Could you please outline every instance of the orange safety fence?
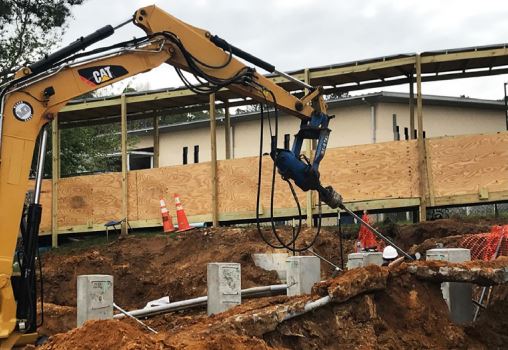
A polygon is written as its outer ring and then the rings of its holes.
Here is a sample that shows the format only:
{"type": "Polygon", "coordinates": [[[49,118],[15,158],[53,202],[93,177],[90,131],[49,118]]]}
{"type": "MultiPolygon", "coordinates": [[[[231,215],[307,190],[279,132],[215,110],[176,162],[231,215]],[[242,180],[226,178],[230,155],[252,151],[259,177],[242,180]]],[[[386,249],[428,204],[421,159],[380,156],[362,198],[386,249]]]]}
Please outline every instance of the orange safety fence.
{"type": "Polygon", "coordinates": [[[460,247],[470,249],[472,260],[481,260],[488,261],[494,259],[498,256],[508,256],[508,225],[502,226],[493,226],[490,232],[471,235],[463,239],[459,245],[460,247]]]}

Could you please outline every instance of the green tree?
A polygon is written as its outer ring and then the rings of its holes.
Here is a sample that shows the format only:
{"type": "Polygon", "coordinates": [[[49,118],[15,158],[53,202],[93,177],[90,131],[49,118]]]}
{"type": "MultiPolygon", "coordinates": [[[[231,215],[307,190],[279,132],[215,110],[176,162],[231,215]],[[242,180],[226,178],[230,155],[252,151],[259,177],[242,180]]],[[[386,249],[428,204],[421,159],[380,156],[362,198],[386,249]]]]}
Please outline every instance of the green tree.
{"type": "Polygon", "coordinates": [[[59,42],[63,33],[67,26],[67,22],[71,15],[71,6],[81,5],[85,0],[0,0],[0,82],[2,83],[10,79],[15,71],[22,66],[43,57],[51,51],[55,44],[59,42]]]}

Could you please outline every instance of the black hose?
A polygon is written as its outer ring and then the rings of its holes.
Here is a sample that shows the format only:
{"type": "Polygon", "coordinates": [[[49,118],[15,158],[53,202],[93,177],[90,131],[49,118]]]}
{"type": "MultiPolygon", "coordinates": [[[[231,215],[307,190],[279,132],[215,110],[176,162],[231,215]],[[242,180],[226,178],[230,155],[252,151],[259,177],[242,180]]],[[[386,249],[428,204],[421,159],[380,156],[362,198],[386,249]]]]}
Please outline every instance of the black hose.
{"type": "Polygon", "coordinates": [[[341,221],[340,212],[338,213],[339,219],[338,223],[339,237],[340,252],[341,264],[341,269],[344,269],[343,249],[343,241],[341,225],[341,221]]]}
{"type": "MultiPolygon", "coordinates": [[[[311,242],[303,247],[297,248],[295,246],[301,232],[302,224],[302,216],[301,207],[293,185],[288,179],[284,179],[288,184],[298,209],[298,214],[299,222],[297,231],[293,226],[292,238],[289,242],[285,242],[279,235],[275,226],[274,215],[274,203],[275,183],[276,163],[274,159],[274,164],[272,170],[272,180],[270,198],[270,217],[271,231],[280,245],[273,244],[267,240],[261,230],[258,210],[256,208],[256,220],[258,232],[261,238],[271,247],[277,249],[286,249],[294,253],[306,251],[314,245],[320,233],[322,218],[321,199],[319,199],[319,209],[318,226],[317,231],[311,242]]],[[[259,209],[262,167],[264,121],[264,113],[263,106],[261,103],[261,127],[259,160],[258,171],[258,182],[256,206],[259,209]]],[[[271,152],[276,152],[276,146],[278,134],[278,117],[279,117],[276,98],[273,92],[261,86],[264,91],[269,93],[272,98],[274,106],[275,122],[275,133],[272,132],[271,123],[270,123],[271,145],[271,152]]],[[[268,120],[271,121],[268,113],[268,120]]]]}
{"type": "Polygon", "coordinates": [[[37,246],[37,257],[39,270],[40,286],[40,301],[41,305],[40,316],[40,321],[37,325],[37,327],[41,327],[44,323],[44,293],[43,286],[44,288],[43,282],[42,263],[39,246],[38,248],[37,246]]]}

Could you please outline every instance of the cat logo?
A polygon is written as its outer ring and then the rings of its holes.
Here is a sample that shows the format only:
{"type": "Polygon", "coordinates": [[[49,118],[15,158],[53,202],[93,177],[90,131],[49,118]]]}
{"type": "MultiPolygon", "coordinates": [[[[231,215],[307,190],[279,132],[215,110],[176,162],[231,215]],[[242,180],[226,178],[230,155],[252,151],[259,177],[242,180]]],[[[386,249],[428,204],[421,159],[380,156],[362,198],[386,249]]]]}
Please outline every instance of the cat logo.
{"type": "Polygon", "coordinates": [[[100,84],[114,78],[111,72],[111,68],[110,66],[106,66],[106,67],[100,69],[93,72],[93,77],[96,83],[100,84]]]}
{"type": "Polygon", "coordinates": [[[109,81],[125,75],[129,73],[124,67],[115,65],[109,65],[107,66],[96,66],[85,68],[78,70],[78,72],[82,80],[87,84],[96,87],[94,86],[100,85],[109,81]]]}

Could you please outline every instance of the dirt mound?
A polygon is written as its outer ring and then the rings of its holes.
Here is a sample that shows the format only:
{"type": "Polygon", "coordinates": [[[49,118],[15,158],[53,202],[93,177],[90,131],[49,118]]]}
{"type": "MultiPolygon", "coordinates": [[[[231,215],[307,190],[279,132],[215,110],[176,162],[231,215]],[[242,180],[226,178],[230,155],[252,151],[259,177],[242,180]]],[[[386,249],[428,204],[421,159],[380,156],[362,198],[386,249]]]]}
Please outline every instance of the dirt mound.
{"type": "Polygon", "coordinates": [[[486,232],[490,231],[492,224],[487,222],[483,223],[467,222],[461,221],[457,219],[441,219],[443,220],[429,221],[411,225],[405,225],[399,226],[396,235],[396,239],[404,249],[408,249],[414,245],[418,245],[429,239],[439,239],[450,236],[472,234],[486,232]]]}
{"type": "MultiPolygon", "coordinates": [[[[160,319],[159,334],[155,336],[126,321],[98,321],[86,323],[83,327],[51,338],[49,343],[42,347],[43,350],[76,349],[231,349],[250,349],[254,348],[273,349],[335,349],[339,346],[344,349],[479,349],[502,348],[508,344],[505,334],[507,324],[508,290],[504,287],[500,287],[491,307],[482,314],[478,323],[472,326],[464,327],[452,324],[448,318],[448,310],[441,293],[440,284],[421,280],[411,274],[407,268],[388,269],[375,266],[348,271],[340,276],[315,286],[312,295],[293,297],[281,296],[249,300],[229,311],[209,317],[194,313],[177,316],[181,323],[170,328],[163,328],[166,321],[174,322],[177,317],[166,315],[160,319]],[[333,302],[311,312],[283,321],[289,315],[302,310],[306,302],[319,299],[325,295],[331,297],[333,302]]],[[[507,266],[505,258],[491,264],[507,266]]],[[[482,266],[471,262],[471,271],[482,266]]]]}
{"type": "MultiPolygon", "coordinates": [[[[121,306],[129,309],[143,307],[147,301],[159,298],[166,295],[173,301],[206,295],[206,267],[208,262],[236,262],[242,265],[242,288],[280,283],[276,273],[264,270],[256,266],[251,257],[252,253],[273,252],[259,237],[255,228],[220,228],[195,230],[173,237],[167,235],[147,236],[129,236],[125,239],[114,241],[103,246],[82,250],[57,251],[45,254],[43,258],[44,290],[46,301],[57,305],[76,306],[76,277],[82,274],[110,274],[114,276],[115,290],[115,301],[121,306]]],[[[332,230],[323,229],[314,250],[340,265],[338,240],[332,230]]],[[[302,234],[302,239],[306,241],[310,240],[314,230],[305,230],[302,234]]],[[[323,278],[327,277],[333,272],[333,268],[323,266],[323,278]]],[[[353,243],[346,241],[347,247],[346,255],[352,248],[353,243]]],[[[289,236],[289,228],[284,228],[283,232],[289,236]]]]}
{"type": "MultiPolygon", "coordinates": [[[[338,344],[345,349],[467,348],[478,349],[504,347],[508,342],[506,334],[508,305],[507,291],[492,300],[491,307],[481,314],[478,322],[469,327],[458,327],[448,320],[446,305],[441,295],[440,284],[418,280],[408,273],[394,271],[387,277],[387,269],[355,269],[314,288],[314,295],[290,298],[284,296],[247,300],[237,308],[209,318],[202,308],[159,316],[146,321],[161,333],[157,336],[153,336],[128,320],[91,322],[81,328],[53,337],[43,349],[151,349],[164,348],[225,349],[337,348],[338,344]],[[329,294],[337,301],[324,307],[285,322],[281,322],[282,310],[300,310],[306,301],[317,299],[329,294]],[[352,290],[364,288],[357,296],[349,297],[352,290]],[[263,321],[259,315],[269,315],[269,321],[263,321]]],[[[221,228],[195,230],[174,237],[165,235],[132,235],[103,246],[76,250],[65,249],[48,253],[44,257],[45,292],[46,304],[45,326],[39,331],[48,335],[66,331],[75,325],[76,275],[100,273],[111,274],[115,277],[115,302],[128,309],[143,307],[147,301],[169,295],[171,301],[186,299],[206,294],[206,264],[215,261],[239,262],[242,267],[242,288],[279,283],[276,273],[263,270],[255,266],[251,257],[252,253],[273,251],[258,236],[255,228],[221,228]]],[[[490,225],[463,224],[454,220],[442,220],[402,228],[397,235],[397,243],[407,246],[420,241],[411,250],[424,251],[439,242],[450,247],[458,246],[465,232],[477,233],[490,230],[490,225]]],[[[335,229],[324,228],[313,249],[337,265],[341,265],[339,240],[335,229]]],[[[331,278],[334,268],[322,262],[322,279],[331,278]]],[[[353,251],[354,240],[344,240],[344,259],[353,251]]],[[[304,230],[301,238],[307,242],[312,239],[314,230],[304,230]]],[[[287,239],[291,234],[290,228],[282,228],[282,233],[287,239]]]]}
{"type": "MultiPolygon", "coordinates": [[[[42,326],[38,330],[39,334],[47,336],[55,334],[60,333],[66,332],[76,327],[76,308],[74,307],[56,305],[51,303],[44,303],[44,322],[42,326]]],[[[37,308],[40,310],[40,303],[37,308]]]]}
{"type": "Polygon", "coordinates": [[[115,350],[126,349],[152,350],[160,348],[156,344],[155,339],[141,330],[137,327],[126,322],[122,322],[113,320],[105,320],[101,321],[88,321],[82,327],[72,330],[67,333],[59,334],[52,337],[43,346],[38,349],[43,350],[67,350],[71,349],[78,350],[93,350],[102,349],[115,350]]]}

